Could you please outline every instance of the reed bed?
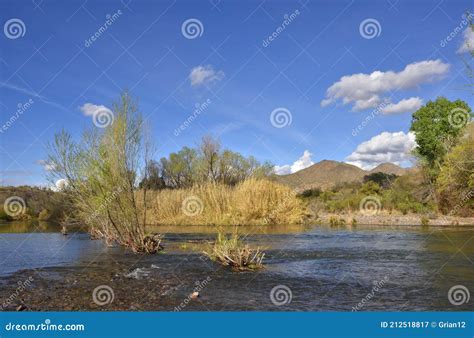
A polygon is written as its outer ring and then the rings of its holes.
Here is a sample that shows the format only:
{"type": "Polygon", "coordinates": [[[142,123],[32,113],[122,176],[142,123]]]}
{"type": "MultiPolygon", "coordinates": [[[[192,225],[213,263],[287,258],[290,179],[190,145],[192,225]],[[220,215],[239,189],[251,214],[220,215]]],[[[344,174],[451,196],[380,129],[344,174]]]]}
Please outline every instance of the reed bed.
{"type": "Polygon", "coordinates": [[[304,222],[306,215],[306,209],[305,205],[290,188],[264,179],[249,179],[235,186],[209,183],[186,189],[172,189],[153,192],[148,192],[147,198],[146,223],[154,225],[160,224],[173,225],[256,225],[279,224],[298,224],[304,222]]]}

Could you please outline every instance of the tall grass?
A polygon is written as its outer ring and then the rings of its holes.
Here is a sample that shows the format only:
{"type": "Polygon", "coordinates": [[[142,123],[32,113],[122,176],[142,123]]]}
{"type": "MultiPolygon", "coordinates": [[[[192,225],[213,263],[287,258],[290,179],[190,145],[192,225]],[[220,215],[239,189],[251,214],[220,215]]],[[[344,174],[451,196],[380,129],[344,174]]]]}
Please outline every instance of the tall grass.
{"type": "Polygon", "coordinates": [[[233,269],[242,271],[247,270],[255,270],[263,267],[263,261],[265,254],[258,248],[254,249],[249,247],[249,245],[245,244],[235,229],[232,235],[228,236],[222,232],[218,233],[216,240],[214,244],[209,251],[204,251],[204,254],[208,256],[211,259],[220,263],[225,266],[229,266],[233,269]]]}
{"type": "Polygon", "coordinates": [[[148,193],[147,224],[192,225],[255,225],[278,224],[295,224],[302,223],[306,218],[304,202],[297,198],[294,192],[288,187],[262,179],[249,179],[235,186],[230,186],[210,183],[196,186],[186,189],[163,190],[148,193]]]}

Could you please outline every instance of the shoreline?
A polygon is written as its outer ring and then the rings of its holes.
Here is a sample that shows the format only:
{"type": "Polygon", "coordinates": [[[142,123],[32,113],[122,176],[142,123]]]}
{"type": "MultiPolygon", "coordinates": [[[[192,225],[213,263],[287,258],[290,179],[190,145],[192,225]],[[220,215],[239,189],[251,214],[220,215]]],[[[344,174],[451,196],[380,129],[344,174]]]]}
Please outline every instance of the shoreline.
{"type": "Polygon", "coordinates": [[[474,217],[462,217],[438,215],[418,215],[414,214],[406,215],[376,215],[348,214],[324,213],[317,216],[314,221],[319,224],[329,224],[343,220],[344,224],[333,224],[336,225],[353,225],[403,226],[430,226],[453,227],[474,227],[474,217]],[[356,221],[354,225],[352,219],[356,221]]]}

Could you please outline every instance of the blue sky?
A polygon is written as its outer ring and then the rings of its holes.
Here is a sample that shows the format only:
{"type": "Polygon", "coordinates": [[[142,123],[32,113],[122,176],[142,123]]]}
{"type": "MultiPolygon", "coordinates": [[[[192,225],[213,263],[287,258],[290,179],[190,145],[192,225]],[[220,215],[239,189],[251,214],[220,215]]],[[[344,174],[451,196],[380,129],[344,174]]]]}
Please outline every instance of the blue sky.
{"type": "Polygon", "coordinates": [[[409,165],[408,151],[414,146],[413,136],[408,133],[412,112],[422,104],[441,95],[451,99],[462,99],[472,106],[472,95],[466,87],[467,80],[463,60],[470,45],[462,45],[474,37],[467,30],[463,16],[472,6],[472,1],[196,1],[79,1],[3,0],[0,4],[0,19],[4,29],[0,37],[0,185],[44,184],[45,145],[52,140],[54,133],[64,128],[78,137],[84,128],[98,128],[93,124],[97,113],[107,111],[122,89],[128,89],[139,101],[140,109],[151,127],[158,150],[157,159],[186,145],[195,145],[204,134],[218,136],[223,146],[274,163],[281,174],[294,171],[324,159],[345,161],[367,168],[386,161],[409,165]]]}

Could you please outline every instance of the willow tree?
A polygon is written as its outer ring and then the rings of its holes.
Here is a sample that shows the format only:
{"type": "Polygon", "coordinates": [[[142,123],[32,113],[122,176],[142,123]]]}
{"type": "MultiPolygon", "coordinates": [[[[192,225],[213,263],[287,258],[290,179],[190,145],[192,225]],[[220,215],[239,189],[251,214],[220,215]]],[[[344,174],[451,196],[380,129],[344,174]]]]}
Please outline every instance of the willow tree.
{"type": "MultiPolygon", "coordinates": [[[[54,141],[51,145],[48,161],[53,169],[50,178],[54,180],[65,179],[67,183],[66,189],[73,201],[75,211],[71,217],[71,221],[86,225],[94,237],[103,238],[109,243],[116,242],[138,252],[154,253],[161,248],[159,235],[148,235],[145,231],[145,216],[141,218],[137,202],[136,182],[142,168],[148,168],[150,147],[145,138],[143,119],[129,93],[123,93],[118,101],[114,103],[112,111],[101,111],[95,112],[106,116],[93,116],[98,119],[103,118],[101,128],[85,131],[80,142],[75,142],[69,133],[63,131],[55,135],[54,141]]],[[[146,201],[146,188],[140,191],[145,195],[142,200],[146,201]]]]}

